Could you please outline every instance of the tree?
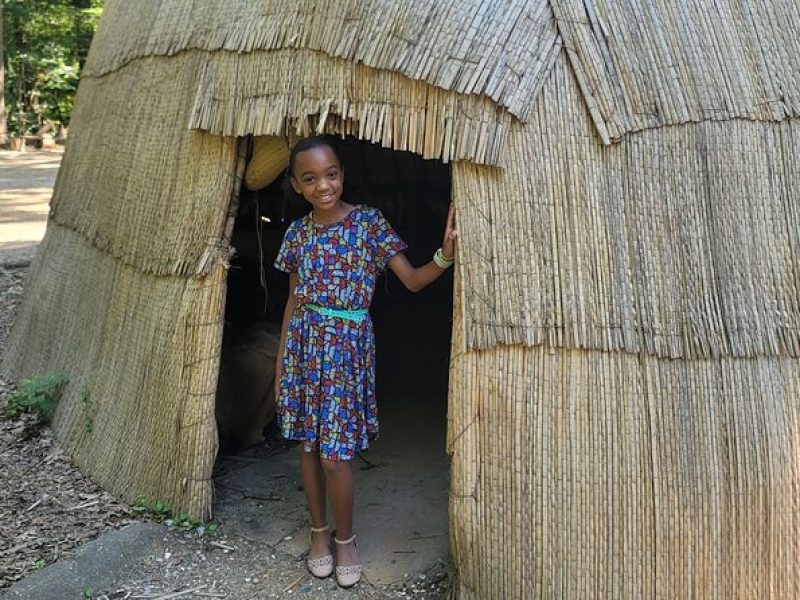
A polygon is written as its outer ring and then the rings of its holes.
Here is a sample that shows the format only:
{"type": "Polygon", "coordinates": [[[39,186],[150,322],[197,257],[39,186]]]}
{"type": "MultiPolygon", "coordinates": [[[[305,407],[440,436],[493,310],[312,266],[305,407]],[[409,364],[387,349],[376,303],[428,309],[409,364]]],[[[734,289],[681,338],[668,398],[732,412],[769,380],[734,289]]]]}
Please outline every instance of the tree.
{"type": "Polygon", "coordinates": [[[99,21],[103,0],[0,0],[4,9],[2,13],[5,48],[5,98],[8,115],[8,126],[13,132],[24,135],[33,132],[44,123],[67,124],[71,114],[81,68],[84,64],[93,35],[99,21]]]}
{"type": "Polygon", "coordinates": [[[0,146],[8,144],[8,134],[5,101],[5,83],[4,50],[3,23],[4,19],[3,14],[3,9],[4,3],[0,0],[0,146]]]}

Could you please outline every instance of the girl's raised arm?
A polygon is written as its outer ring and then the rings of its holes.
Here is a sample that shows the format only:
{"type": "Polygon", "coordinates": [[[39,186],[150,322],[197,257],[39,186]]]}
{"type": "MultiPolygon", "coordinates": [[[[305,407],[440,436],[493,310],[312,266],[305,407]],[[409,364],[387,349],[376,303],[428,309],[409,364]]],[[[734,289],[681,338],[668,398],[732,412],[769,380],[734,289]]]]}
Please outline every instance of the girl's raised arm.
{"type": "MultiPolygon", "coordinates": [[[[420,267],[413,267],[403,253],[397,253],[388,263],[389,267],[410,291],[417,292],[423,289],[442,275],[449,265],[442,267],[434,260],[420,267]]],[[[455,243],[457,236],[457,232],[455,228],[455,209],[451,203],[447,218],[441,252],[444,261],[451,264],[455,257],[455,243]]]]}

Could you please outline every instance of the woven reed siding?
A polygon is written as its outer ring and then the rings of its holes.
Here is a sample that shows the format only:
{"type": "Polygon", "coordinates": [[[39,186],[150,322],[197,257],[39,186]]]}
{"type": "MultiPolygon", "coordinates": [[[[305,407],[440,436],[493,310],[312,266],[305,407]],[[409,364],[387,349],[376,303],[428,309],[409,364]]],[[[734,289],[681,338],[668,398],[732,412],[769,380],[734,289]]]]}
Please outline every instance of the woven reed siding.
{"type": "Polygon", "coordinates": [[[317,0],[240,0],[235,2],[160,0],[108,0],[85,71],[98,76],[117,69],[136,58],[153,55],[171,55],[188,49],[225,50],[236,52],[306,48],[379,69],[396,72],[454,92],[487,96],[524,120],[548,70],[549,60],[561,45],[547,0],[504,0],[488,2],[477,0],[409,0],[386,2],[355,0],[328,2],[317,0]]]}
{"type": "Polygon", "coordinates": [[[800,370],[796,359],[760,358],[678,361],[628,353],[509,346],[457,354],[451,370],[451,464],[450,529],[462,598],[797,598],[800,593],[797,539],[800,515],[796,490],[800,482],[800,439],[798,405],[800,370]]]}
{"type": "Polygon", "coordinates": [[[25,295],[4,361],[3,371],[17,380],[51,370],[62,370],[71,380],[56,415],[54,428],[65,449],[83,471],[111,491],[132,503],[140,493],[152,499],[162,498],[183,512],[209,517],[213,495],[211,474],[217,446],[214,402],[221,337],[225,282],[224,268],[218,264],[206,278],[160,277],[143,273],[94,248],[74,231],[51,221],[26,284],[25,295]],[[89,391],[90,402],[82,402],[80,391],[83,386],[89,391]]]}
{"type": "Polygon", "coordinates": [[[198,71],[203,57],[198,53],[185,53],[177,57],[145,59],[131,63],[119,71],[100,78],[83,77],[72,121],[73,126],[52,201],[52,215],[58,223],[78,230],[97,247],[144,271],[159,274],[191,274],[202,270],[204,253],[218,244],[218,238],[224,226],[226,202],[231,195],[236,154],[234,140],[188,130],[187,126],[197,83],[198,71]]]}
{"type": "Polygon", "coordinates": [[[600,135],[608,142],[629,132],[663,125],[705,120],[724,120],[737,117],[759,120],[781,120],[789,116],[800,116],[800,37],[796,26],[800,23],[800,5],[794,0],[773,0],[755,3],[750,0],[725,0],[714,2],[703,0],[551,0],[561,34],[600,135]]]}
{"type": "Polygon", "coordinates": [[[413,151],[427,158],[466,159],[480,163],[493,164],[500,162],[504,143],[513,117],[484,97],[463,95],[443,90],[398,74],[374,69],[306,50],[283,51],[242,54],[219,52],[208,54],[200,78],[190,126],[226,136],[251,134],[266,135],[308,134],[310,126],[319,131],[343,132],[399,150],[413,151]]]}
{"type": "Polygon", "coordinates": [[[462,162],[453,165],[453,196],[460,199],[459,220],[465,281],[466,345],[484,349],[502,343],[645,352],[667,357],[800,355],[800,275],[796,269],[800,252],[800,173],[795,164],[800,151],[800,127],[796,120],[773,123],[740,120],[682,125],[632,134],[610,148],[597,142],[577,87],[564,59],[559,59],[528,126],[515,123],[507,141],[508,169],[489,169],[462,162]]]}

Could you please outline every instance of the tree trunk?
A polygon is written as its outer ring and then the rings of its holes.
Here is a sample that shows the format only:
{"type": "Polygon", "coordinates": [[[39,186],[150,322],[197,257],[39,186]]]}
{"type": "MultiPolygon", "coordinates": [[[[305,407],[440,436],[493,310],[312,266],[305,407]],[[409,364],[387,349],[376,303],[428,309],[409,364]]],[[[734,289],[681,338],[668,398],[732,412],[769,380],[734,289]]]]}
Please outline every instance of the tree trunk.
{"type": "Polygon", "coordinates": [[[7,123],[5,101],[4,61],[3,5],[2,0],[0,0],[0,146],[6,145],[8,142],[7,123]]]}

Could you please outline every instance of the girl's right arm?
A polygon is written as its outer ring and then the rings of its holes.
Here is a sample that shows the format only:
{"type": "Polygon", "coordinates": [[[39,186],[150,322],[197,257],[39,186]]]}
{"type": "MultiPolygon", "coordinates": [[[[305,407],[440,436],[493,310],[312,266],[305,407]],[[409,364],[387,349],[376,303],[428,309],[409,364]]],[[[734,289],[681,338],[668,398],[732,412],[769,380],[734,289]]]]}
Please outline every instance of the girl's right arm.
{"type": "Polygon", "coordinates": [[[282,372],[282,360],[284,355],[288,331],[288,324],[297,303],[297,299],[294,292],[297,286],[298,280],[296,273],[290,273],[289,278],[289,294],[286,304],[283,317],[280,339],[277,352],[275,371],[275,381],[274,385],[275,401],[277,402],[279,396],[280,380],[282,372]]]}

